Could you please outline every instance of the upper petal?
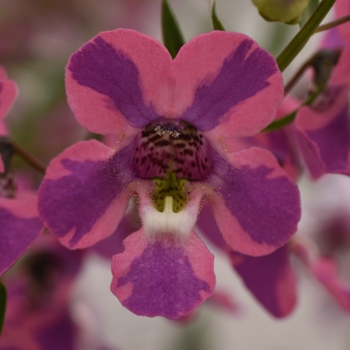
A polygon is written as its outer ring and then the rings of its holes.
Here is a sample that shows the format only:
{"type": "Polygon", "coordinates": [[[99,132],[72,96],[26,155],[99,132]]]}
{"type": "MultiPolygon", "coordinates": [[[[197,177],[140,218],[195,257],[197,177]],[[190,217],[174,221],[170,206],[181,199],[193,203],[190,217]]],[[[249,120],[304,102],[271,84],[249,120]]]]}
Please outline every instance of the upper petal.
{"type": "Polygon", "coordinates": [[[182,47],[174,61],[174,73],[177,83],[175,97],[175,101],[179,101],[175,114],[192,124],[202,131],[212,130],[213,136],[218,137],[248,136],[258,132],[272,121],[276,113],[277,108],[283,97],[283,83],[281,74],[273,57],[250,38],[242,34],[219,31],[215,31],[198,36],[182,47]]]}
{"type": "Polygon", "coordinates": [[[67,67],[66,81],[68,101],[79,122],[92,131],[103,134],[120,132],[129,135],[136,132],[133,128],[142,128],[150,122],[159,118],[182,118],[195,125],[199,130],[206,131],[213,129],[215,137],[221,136],[250,135],[258,132],[273,119],[278,105],[283,97],[282,77],[272,56],[260,47],[250,38],[242,34],[215,31],[201,35],[184,45],[173,62],[168,52],[159,42],[135,31],[119,29],[119,30],[101,33],[86,44],[72,56],[67,67]]]}
{"type": "Polygon", "coordinates": [[[89,130],[100,134],[121,133],[131,134],[134,128],[142,128],[151,121],[160,117],[158,110],[160,105],[168,104],[167,91],[172,84],[170,74],[171,57],[165,48],[157,41],[145,35],[131,30],[119,29],[114,31],[102,32],[87,43],[70,58],[66,71],[66,85],[68,101],[78,121],[89,130]]]}

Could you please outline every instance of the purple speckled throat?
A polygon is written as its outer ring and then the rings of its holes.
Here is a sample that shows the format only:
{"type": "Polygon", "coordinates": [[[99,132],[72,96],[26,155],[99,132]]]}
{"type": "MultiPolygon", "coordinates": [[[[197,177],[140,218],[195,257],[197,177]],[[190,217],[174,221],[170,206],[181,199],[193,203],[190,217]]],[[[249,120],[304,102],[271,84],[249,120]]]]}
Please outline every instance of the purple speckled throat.
{"type": "Polygon", "coordinates": [[[191,180],[203,180],[207,178],[211,170],[209,143],[197,129],[190,124],[182,121],[169,122],[163,120],[149,124],[136,138],[135,150],[133,160],[134,168],[138,176],[142,178],[149,178],[156,177],[165,178],[168,173],[173,173],[178,178],[185,178],[191,180]]]}

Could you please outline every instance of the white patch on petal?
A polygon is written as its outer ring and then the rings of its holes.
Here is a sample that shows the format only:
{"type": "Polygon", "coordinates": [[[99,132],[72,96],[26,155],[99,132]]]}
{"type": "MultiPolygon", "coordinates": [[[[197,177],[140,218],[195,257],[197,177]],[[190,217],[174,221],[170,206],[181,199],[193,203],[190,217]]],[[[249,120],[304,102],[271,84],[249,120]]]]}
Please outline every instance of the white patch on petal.
{"type": "Polygon", "coordinates": [[[177,213],[174,213],[173,208],[173,197],[169,196],[165,197],[164,211],[160,212],[154,207],[149,208],[144,214],[142,218],[145,233],[150,236],[160,234],[166,233],[170,233],[176,236],[180,239],[186,239],[192,231],[197,220],[197,215],[198,211],[192,212],[192,210],[188,210],[184,209],[177,213]]]}

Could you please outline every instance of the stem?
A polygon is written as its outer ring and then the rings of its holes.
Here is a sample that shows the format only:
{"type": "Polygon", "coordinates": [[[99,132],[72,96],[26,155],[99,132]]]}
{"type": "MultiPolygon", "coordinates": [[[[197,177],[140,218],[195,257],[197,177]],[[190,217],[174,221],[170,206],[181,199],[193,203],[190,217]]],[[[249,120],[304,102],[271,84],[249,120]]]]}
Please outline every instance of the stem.
{"type": "Polygon", "coordinates": [[[30,153],[13,141],[11,141],[11,144],[14,150],[17,154],[19,156],[26,162],[38,171],[43,174],[45,174],[46,170],[46,166],[37,159],[30,153]]]}
{"type": "Polygon", "coordinates": [[[305,45],[311,36],[315,31],[326,15],[332,7],[336,0],[323,0],[317,8],[313,15],[309,19],[302,28],[295,36],[276,59],[279,69],[283,72],[289,65],[305,45]]]}
{"type": "Polygon", "coordinates": [[[287,95],[306,70],[310,65],[310,60],[303,64],[292,78],[286,85],[284,91],[285,91],[285,95],[287,95]]]}
{"type": "Polygon", "coordinates": [[[329,23],[319,26],[315,32],[313,33],[316,33],[324,31],[330,29],[339,25],[347,22],[350,21],[350,14],[348,15],[343,17],[329,23]]]}

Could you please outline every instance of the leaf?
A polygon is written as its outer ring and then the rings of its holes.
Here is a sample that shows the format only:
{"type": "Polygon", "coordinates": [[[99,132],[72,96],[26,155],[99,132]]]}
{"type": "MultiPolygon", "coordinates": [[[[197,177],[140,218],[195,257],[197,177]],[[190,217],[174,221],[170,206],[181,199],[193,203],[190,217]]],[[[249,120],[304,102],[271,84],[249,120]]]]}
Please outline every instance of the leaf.
{"type": "Polygon", "coordinates": [[[172,57],[175,58],[179,50],[184,44],[184,40],[180,30],[176,19],[167,1],[168,0],[163,0],[162,3],[161,17],[163,41],[165,46],[168,50],[172,57]]]}
{"type": "Polygon", "coordinates": [[[277,58],[276,60],[280,70],[283,72],[293,60],[305,45],[334,4],[336,0],[323,0],[317,8],[316,10],[306,23],[285,48],[277,58]]]}
{"type": "Polygon", "coordinates": [[[7,297],[7,292],[6,288],[3,283],[0,282],[0,336],[1,334],[3,329],[5,316],[6,307],[7,297]]]}
{"type": "Polygon", "coordinates": [[[213,4],[211,14],[213,26],[214,29],[217,30],[225,31],[225,30],[221,22],[217,16],[216,11],[216,3],[214,0],[213,4]]]}

